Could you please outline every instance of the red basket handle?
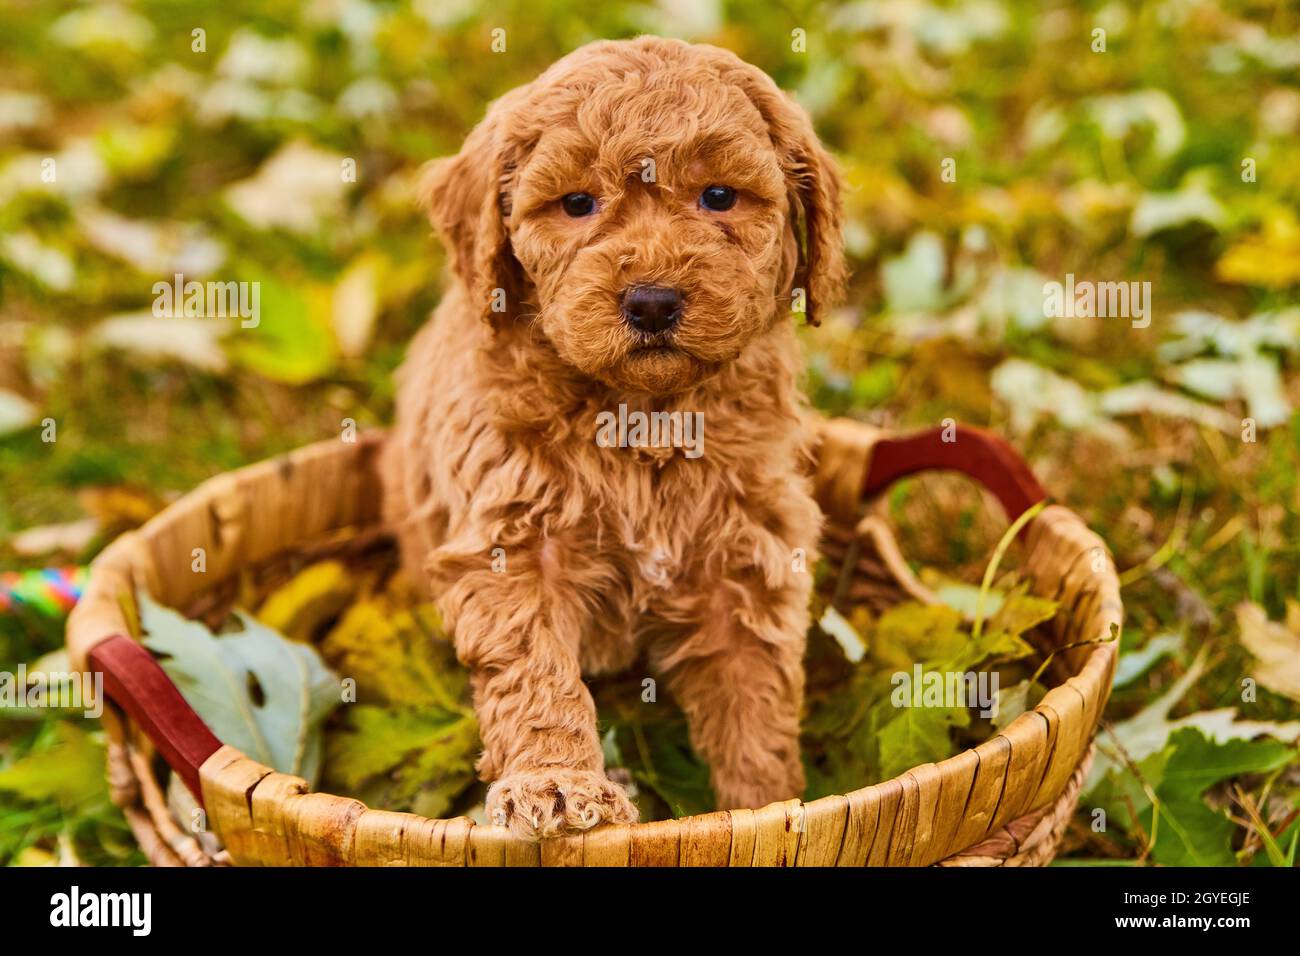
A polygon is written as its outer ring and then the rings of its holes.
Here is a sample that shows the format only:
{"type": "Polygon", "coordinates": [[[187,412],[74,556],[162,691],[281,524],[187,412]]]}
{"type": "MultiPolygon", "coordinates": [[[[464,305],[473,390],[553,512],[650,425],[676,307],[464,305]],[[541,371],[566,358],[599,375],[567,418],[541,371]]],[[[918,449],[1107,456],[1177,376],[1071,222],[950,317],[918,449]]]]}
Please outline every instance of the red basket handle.
{"type": "Polygon", "coordinates": [[[88,653],[88,667],[90,672],[103,672],[105,693],[134,720],[153,742],[169,766],[179,775],[199,804],[203,806],[199,768],[223,744],[185,700],[173,682],[145,647],[126,636],[118,634],[98,643],[88,653]]]}
{"type": "Polygon", "coordinates": [[[1009,521],[1013,521],[1031,507],[1048,496],[1023,460],[1004,439],[986,430],[969,426],[951,426],[935,428],[903,436],[881,438],[874,444],[863,491],[868,497],[878,494],[898,479],[927,470],[949,470],[965,474],[986,487],[1000,502],[1009,521]],[[944,441],[946,432],[952,439],[944,441]]]}

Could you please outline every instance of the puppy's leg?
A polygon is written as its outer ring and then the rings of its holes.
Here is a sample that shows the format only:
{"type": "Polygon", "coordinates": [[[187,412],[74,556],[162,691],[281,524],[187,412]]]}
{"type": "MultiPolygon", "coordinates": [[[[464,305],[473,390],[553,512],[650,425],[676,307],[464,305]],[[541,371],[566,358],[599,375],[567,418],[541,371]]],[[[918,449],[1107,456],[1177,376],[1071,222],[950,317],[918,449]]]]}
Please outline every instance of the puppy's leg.
{"type": "Polygon", "coordinates": [[[548,574],[525,556],[514,562],[508,574],[479,570],[462,574],[441,602],[453,631],[460,660],[469,667],[484,750],[479,766],[481,777],[491,781],[486,804],[489,818],[529,840],[587,828],[603,822],[635,822],[638,813],[624,791],[606,777],[593,700],[581,677],[578,650],[585,606],[573,582],[562,575],[548,574]]]}
{"type": "Polygon", "coordinates": [[[670,689],[688,717],[693,747],[709,762],[719,809],[752,808],[801,795],[805,783],[799,748],[799,728],[804,682],[802,660],[808,621],[808,587],[796,586],[776,592],[762,591],[749,601],[735,601],[720,590],[698,632],[661,659],[670,689]]]}

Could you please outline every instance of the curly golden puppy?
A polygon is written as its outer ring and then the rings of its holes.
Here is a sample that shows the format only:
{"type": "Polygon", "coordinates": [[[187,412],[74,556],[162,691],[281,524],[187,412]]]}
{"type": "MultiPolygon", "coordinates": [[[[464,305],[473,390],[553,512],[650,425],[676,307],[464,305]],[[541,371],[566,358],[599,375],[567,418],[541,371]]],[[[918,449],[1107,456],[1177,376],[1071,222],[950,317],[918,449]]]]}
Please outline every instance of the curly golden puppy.
{"type": "Polygon", "coordinates": [[[485,748],[478,768],[489,786],[488,817],[531,839],[637,817],[625,792],[605,775],[592,698],[582,678],[644,661],[666,684],[689,719],[694,747],[711,764],[713,785],[722,808],[753,807],[798,795],[804,786],[798,741],[811,570],[821,520],[807,479],[810,435],[795,378],[800,361],[792,312],[810,321],[840,295],[844,283],[837,173],[802,110],[761,71],[719,48],[647,37],[587,45],[495,103],[456,156],[429,165],[421,197],[451,256],[455,280],[399,372],[397,427],[385,458],[386,513],[400,536],[406,569],[437,599],[471,679],[485,748]]]}

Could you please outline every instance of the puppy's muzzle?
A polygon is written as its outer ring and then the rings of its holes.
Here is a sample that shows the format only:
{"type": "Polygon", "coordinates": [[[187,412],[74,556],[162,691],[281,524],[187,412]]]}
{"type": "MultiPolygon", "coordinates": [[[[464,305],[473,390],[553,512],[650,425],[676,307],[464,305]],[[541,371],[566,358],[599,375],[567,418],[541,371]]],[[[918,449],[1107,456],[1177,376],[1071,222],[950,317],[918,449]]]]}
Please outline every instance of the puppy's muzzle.
{"type": "Polygon", "coordinates": [[[649,334],[665,332],[674,327],[680,319],[684,305],[684,298],[678,290],[664,286],[645,285],[632,287],[624,292],[621,305],[623,315],[628,323],[637,330],[649,334]]]}

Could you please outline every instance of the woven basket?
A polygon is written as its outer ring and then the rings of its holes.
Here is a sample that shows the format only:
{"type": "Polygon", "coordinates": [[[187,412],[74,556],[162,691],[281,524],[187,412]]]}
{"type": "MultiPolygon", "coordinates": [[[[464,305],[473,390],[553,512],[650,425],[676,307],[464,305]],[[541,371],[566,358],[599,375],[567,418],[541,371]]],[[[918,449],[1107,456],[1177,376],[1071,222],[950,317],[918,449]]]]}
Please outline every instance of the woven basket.
{"type": "MultiPolygon", "coordinates": [[[[1051,859],[1075,805],[1114,672],[1115,644],[1099,643],[1122,619],[1118,580],[1105,545],[1077,516],[1059,505],[1046,506],[1022,531],[1023,571],[1035,593],[1059,601],[1060,612],[1037,636],[1042,649],[1060,648],[1046,674],[1051,688],[1039,705],[975,748],[844,795],[632,825],[608,826],[538,844],[515,839],[504,827],[371,809],[357,800],[308,791],[304,780],[264,767],[216,739],[141,645],[131,639],[123,600],[138,587],[172,608],[193,608],[244,570],[379,533],[380,486],[374,468],[384,435],[368,434],[355,443],[328,441],[209,480],[139,529],[116,540],[96,561],[85,595],[68,622],[67,641],[75,667],[104,673],[110,786],[147,857],[157,865],[550,865],[679,866],[1043,865],[1051,859]],[[221,844],[176,823],[166,797],[168,766],[193,793],[221,844]],[[194,548],[206,549],[206,574],[190,571],[194,548]]],[[[899,477],[931,469],[962,471],[985,485],[1013,518],[1045,496],[1028,470],[1003,441],[976,429],[899,436],[839,418],[821,422],[815,492],[828,520],[824,550],[832,562],[850,562],[853,574],[846,602],[884,606],[905,597],[930,599],[903,560],[885,523],[862,506],[899,477]]]]}

